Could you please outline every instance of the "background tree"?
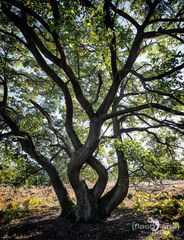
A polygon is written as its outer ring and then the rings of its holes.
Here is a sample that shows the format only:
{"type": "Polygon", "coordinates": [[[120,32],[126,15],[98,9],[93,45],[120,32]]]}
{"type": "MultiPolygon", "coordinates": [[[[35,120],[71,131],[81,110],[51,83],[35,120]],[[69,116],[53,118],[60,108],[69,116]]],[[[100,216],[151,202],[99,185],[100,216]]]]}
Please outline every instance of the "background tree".
{"type": "MultiPolygon", "coordinates": [[[[92,221],[109,216],[112,211],[126,197],[129,184],[129,178],[127,161],[130,156],[122,145],[125,135],[136,139],[135,132],[143,132],[146,139],[145,150],[149,151],[150,140],[171,148],[174,142],[177,148],[183,135],[183,123],[181,118],[184,114],[183,109],[183,91],[182,70],[184,66],[182,49],[183,39],[183,17],[184,9],[181,1],[79,1],[35,1],[1,0],[1,25],[0,29],[2,41],[1,59],[2,63],[1,80],[2,91],[0,93],[2,97],[0,108],[1,133],[0,138],[4,141],[7,137],[13,146],[26,153],[29,158],[36,161],[48,174],[62,209],[63,216],[68,217],[75,216],[76,221],[92,221]],[[105,161],[104,143],[114,147],[114,151],[110,156],[117,156],[118,177],[115,185],[110,191],[103,195],[108,179],[108,172],[104,165],[105,161]],[[64,185],[56,164],[60,159],[66,161],[69,181],[74,190],[77,201],[76,205],[72,202],[64,185]],[[96,173],[98,177],[93,188],[89,189],[84,179],[81,179],[81,171],[87,163],[96,173]],[[168,129],[169,135],[161,134],[168,129]]],[[[149,166],[149,156],[144,164],[149,166]]],[[[145,157],[140,155],[141,159],[145,157]]]]}

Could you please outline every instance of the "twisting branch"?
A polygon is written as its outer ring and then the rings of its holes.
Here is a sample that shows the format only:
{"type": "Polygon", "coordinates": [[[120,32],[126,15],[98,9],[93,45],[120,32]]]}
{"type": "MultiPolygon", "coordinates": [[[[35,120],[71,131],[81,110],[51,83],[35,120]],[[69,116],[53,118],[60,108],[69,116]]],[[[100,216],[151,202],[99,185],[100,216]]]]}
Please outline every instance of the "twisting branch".
{"type": "MultiPolygon", "coordinates": [[[[5,14],[7,14],[14,23],[22,32],[26,39],[28,43],[27,47],[31,52],[34,56],[42,70],[46,73],[59,88],[63,91],[65,98],[67,108],[66,111],[66,128],[67,132],[71,138],[73,144],[75,144],[78,140],[78,138],[73,128],[73,104],[71,96],[68,87],[49,65],[48,65],[38,49],[36,45],[34,37],[32,40],[32,35],[28,30],[28,32],[26,31],[30,28],[25,24],[27,23],[23,24],[20,18],[5,8],[4,10],[5,14]]],[[[52,60],[51,61],[55,62],[57,65],[57,61],[61,61],[57,58],[55,58],[55,56],[51,53],[52,60]]],[[[49,57],[50,55],[48,56],[48,50],[47,52],[47,56],[49,57]]]]}
{"type": "MultiPolygon", "coordinates": [[[[97,201],[100,197],[104,190],[107,183],[107,173],[104,167],[95,157],[91,156],[88,160],[87,162],[97,173],[99,177],[98,181],[97,182],[92,190],[94,197],[95,201],[97,201]]],[[[30,101],[35,107],[39,109],[39,110],[46,118],[47,119],[49,128],[53,131],[56,136],[63,142],[65,146],[65,150],[70,157],[73,151],[72,146],[71,148],[70,144],[65,137],[61,135],[61,134],[57,129],[53,127],[52,119],[48,112],[44,109],[37,103],[31,100],[30,101]]],[[[82,145],[80,142],[79,138],[76,144],[77,144],[77,149],[79,149],[82,145]]]]}
{"type": "Polygon", "coordinates": [[[111,17],[110,11],[111,1],[107,0],[105,0],[103,8],[104,14],[104,22],[107,30],[113,31],[112,32],[112,36],[109,45],[110,50],[111,54],[111,65],[113,78],[115,79],[115,77],[117,73],[117,63],[116,44],[116,38],[114,30],[114,23],[115,19],[111,17]]]}
{"type": "Polygon", "coordinates": [[[70,157],[71,156],[72,150],[70,143],[69,143],[65,137],[61,134],[59,130],[54,127],[53,126],[53,122],[51,117],[47,111],[37,103],[30,99],[30,102],[46,117],[48,124],[49,129],[51,129],[57,137],[58,138],[63,142],[66,148],[67,153],[70,157]]]}
{"type": "Polygon", "coordinates": [[[180,29],[178,28],[176,29],[161,29],[157,31],[153,31],[147,32],[144,33],[144,38],[147,39],[158,37],[162,35],[178,34],[182,34],[184,33],[184,29],[180,29]]]}
{"type": "Polygon", "coordinates": [[[163,77],[167,77],[167,76],[171,75],[171,74],[183,69],[184,67],[184,63],[181,64],[173,68],[172,69],[158,75],[152,77],[148,77],[146,78],[141,74],[135,71],[136,70],[131,70],[130,72],[137,77],[145,82],[151,81],[163,78],[163,77]]]}
{"type": "MultiPolygon", "coordinates": [[[[26,21],[22,21],[21,17],[19,17],[14,13],[7,8],[5,7],[4,6],[3,11],[11,20],[22,32],[28,43],[30,38],[34,41],[34,43],[46,58],[47,58],[58,66],[60,67],[63,65],[61,65],[62,63],[60,59],[58,58],[50,51],[48,49],[43,43],[38,36],[32,27],[29,26],[26,21]]],[[[28,44],[27,47],[29,47],[28,44]]]]}
{"type": "Polygon", "coordinates": [[[1,83],[0,81],[1,86],[2,85],[4,89],[3,99],[1,103],[0,101],[0,106],[1,104],[3,108],[5,108],[7,104],[8,93],[7,80],[5,79],[3,79],[1,83]]]}
{"type": "MultiPolygon", "coordinates": [[[[49,32],[49,30],[47,30],[52,36],[61,56],[61,59],[56,57],[52,52],[48,50],[37,35],[33,28],[29,26],[28,26],[27,22],[24,21],[14,13],[4,6],[3,11],[9,18],[20,30],[26,39],[29,44],[27,46],[29,49],[33,54],[35,56],[35,53],[40,55],[39,58],[44,60],[43,58],[38,51],[38,48],[41,52],[41,53],[51,61],[64,70],[64,71],[71,82],[77,99],[89,117],[90,118],[94,117],[94,112],[92,106],[85,96],[84,95],[80,85],[77,78],[74,73],[72,69],[67,63],[66,58],[61,42],[57,33],[53,31],[54,32],[49,32]]],[[[39,64],[42,67],[40,64],[40,61],[38,61],[38,57],[35,57],[39,64]]],[[[32,16],[36,18],[33,14],[32,12],[32,16]]]]}
{"type": "Polygon", "coordinates": [[[103,119],[104,121],[108,119],[114,118],[114,117],[122,115],[127,113],[136,112],[147,109],[153,108],[161,110],[166,112],[171,113],[175,115],[184,116],[184,112],[183,112],[176,110],[173,109],[157,103],[150,103],[148,104],[143,104],[135,107],[129,108],[112,113],[107,114],[103,115],[103,119]]]}
{"type": "Polygon", "coordinates": [[[44,22],[44,19],[38,14],[34,11],[28,7],[22,4],[21,3],[21,2],[17,0],[11,1],[13,0],[6,0],[6,2],[7,2],[21,10],[26,13],[33,17],[40,22],[45,29],[50,33],[52,32],[49,26],[45,20],[44,22]]]}
{"type": "Polygon", "coordinates": [[[124,18],[131,23],[138,29],[140,26],[138,22],[136,21],[135,20],[135,19],[126,13],[122,10],[121,9],[117,9],[117,8],[114,4],[110,3],[110,6],[112,10],[120,16],[124,18]]]}
{"type": "Polygon", "coordinates": [[[184,44],[184,40],[176,35],[177,34],[167,34],[170,36],[176,39],[182,43],[183,44],[184,44]]]}
{"type": "Polygon", "coordinates": [[[98,87],[95,99],[93,101],[91,104],[93,105],[94,104],[98,101],[101,89],[103,82],[102,78],[102,74],[101,71],[99,71],[98,76],[99,81],[98,86],[98,87]]]}
{"type": "Polygon", "coordinates": [[[0,29],[0,32],[4,34],[14,38],[20,42],[25,46],[27,47],[27,43],[24,41],[19,37],[15,34],[11,32],[5,31],[2,29],[0,29]]]}
{"type": "Polygon", "coordinates": [[[148,25],[159,22],[184,22],[184,18],[179,18],[181,19],[175,18],[159,18],[161,19],[156,19],[150,20],[148,25]]]}
{"type": "Polygon", "coordinates": [[[60,178],[58,173],[55,167],[45,156],[38,152],[33,141],[31,136],[26,132],[25,131],[21,131],[18,125],[17,124],[6,111],[7,110],[3,109],[0,105],[0,115],[3,119],[3,120],[8,126],[13,134],[17,138],[20,143],[23,150],[24,151],[28,154],[39,164],[46,170],[51,180],[52,184],[57,196],[61,206],[63,210],[63,214],[68,214],[68,207],[70,210],[70,207],[74,205],[70,198],[66,189],[61,179],[60,178]]]}

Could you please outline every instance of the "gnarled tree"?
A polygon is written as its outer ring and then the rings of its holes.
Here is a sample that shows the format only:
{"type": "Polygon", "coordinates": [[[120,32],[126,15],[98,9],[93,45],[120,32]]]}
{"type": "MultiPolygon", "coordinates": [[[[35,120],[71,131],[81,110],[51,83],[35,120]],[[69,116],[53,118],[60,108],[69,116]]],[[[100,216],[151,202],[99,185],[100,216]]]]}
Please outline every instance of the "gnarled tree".
{"type": "Polygon", "coordinates": [[[35,160],[48,174],[62,209],[63,216],[68,217],[75,216],[76,221],[94,221],[101,218],[106,218],[126,197],[129,185],[127,159],[121,147],[114,145],[117,158],[118,176],[115,186],[108,192],[103,195],[108,179],[108,172],[104,165],[104,160],[98,152],[99,147],[106,134],[119,142],[123,141],[123,134],[139,131],[153,136],[157,142],[163,143],[158,134],[157,129],[168,129],[175,134],[183,136],[183,124],[180,117],[184,115],[182,110],[184,103],[182,75],[182,70],[184,66],[182,53],[184,12],[182,1],[161,1],[157,0],[141,1],[92,1],[69,1],[55,0],[37,1],[1,0],[1,24],[0,29],[2,46],[1,53],[2,68],[0,81],[2,87],[0,104],[1,140],[8,139],[18,141],[23,151],[27,153],[30,158],[35,160]],[[76,205],[71,201],[66,188],[53,162],[54,157],[59,156],[62,162],[62,154],[69,159],[67,168],[68,178],[75,193],[76,199],[76,205]],[[98,178],[93,188],[89,189],[84,179],[81,179],[81,169],[87,164],[96,171],[98,178]],[[105,131],[108,125],[109,131],[105,131]],[[34,115],[37,110],[37,116],[34,115]]]}

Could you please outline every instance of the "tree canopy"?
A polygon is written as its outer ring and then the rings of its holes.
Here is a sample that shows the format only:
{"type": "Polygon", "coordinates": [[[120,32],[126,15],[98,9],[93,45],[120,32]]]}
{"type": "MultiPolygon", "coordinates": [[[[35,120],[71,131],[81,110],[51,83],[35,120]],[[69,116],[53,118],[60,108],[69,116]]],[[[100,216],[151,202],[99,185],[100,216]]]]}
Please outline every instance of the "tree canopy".
{"type": "Polygon", "coordinates": [[[129,174],[134,173],[144,174],[148,177],[155,177],[156,166],[162,166],[161,171],[163,175],[166,168],[170,169],[169,164],[182,167],[182,152],[184,104],[183,78],[184,58],[183,50],[184,20],[184,8],[181,0],[110,1],[82,0],[71,1],[59,0],[32,1],[26,0],[1,0],[1,21],[0,26],[1,46],[0,99],[0,122],[1,158],[9,154],[10,158],[15,157],[13,165],[20,164],[25,161],[25,173],[29,169],[40,172],[40,166],[44,170],[43,175],[47,172],[61,206],[63,217],[75,216],[76,221],[89,221],[107,217],[112,211],[127,195],[129,179],[129,174]],[[90,173],[83,174],[87,165],[95,172],[95,186],[90,190],[83,177],[90,173]],[[117,180],[115,186],[107,193],[103,195],[108,179],[108,174],[113,172],[113,167],[117,169],[117,180]],[[77,201],[76,206],[71,200],[64,184],[62,176],[66,176],[66,171],[70,183],[74,190],[77,201]],[[35,166],[33,160],[40,164],[35,166]]]}

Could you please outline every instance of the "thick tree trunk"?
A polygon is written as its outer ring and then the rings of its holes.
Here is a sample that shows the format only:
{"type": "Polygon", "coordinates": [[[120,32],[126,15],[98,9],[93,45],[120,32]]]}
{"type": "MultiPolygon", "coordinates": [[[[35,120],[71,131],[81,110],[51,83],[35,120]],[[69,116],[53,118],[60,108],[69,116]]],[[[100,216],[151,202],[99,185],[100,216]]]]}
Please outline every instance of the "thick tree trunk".
{"type": "Polygon", "coordinates": [[[123,152],[117,151],[118,159],[118,178],[116,183],[112,190],[110,191],[102,197],[99,201],[99,207],[101,210],[101,216],[105,218],[109,216],[110,216],[111,212],[123,201],[126,196],[128,192],[129,184],[128,170],[127,163],[122,153],[123,152]]]}
{"type": "MultiPolygon", "coordinates": [[[[122,151],[117,149],[116,148],[116,152],[118,160],[118,178],[116,183],[112,190],[110,191],[102,197],[99,201],[99,206],[101,210],[101,213],[102,217],[106,217],[110,215],[114,208],[115,208],[123,201],[127,194],[128,193],[129,183],[128,167],[127,162],[122,151]]],[[[119,138],[121,141],[121,134],[120,129],[119,122],[117,118],[114,118],[113,121],[113,126],[115,137],[119,138]]]]}
{"type": "Polygon", "coordinates": [[[76,195],[77,203],[75,214],[76,216],[76,221],[85,221],[83,222],[95,221],[98,217],[98,212],[96,202],[103,192],[105,188],[107,181],[107,175],[106,171],[103,167],[92,155],[98,146],[101,127],[101,124],[98,118],[93,118],[90,122],[90,129],[88,137],[84,145],[79,148],[77,145],[77,150],[72,154],[71,159],[68,165],[68,177],[76,195]],[[84,163],[88,163],[98,172],[99,178],[93,190],[91,191],[89,190],[85,181],[80,179],[80,172],[82,167],[84,163]],[[102,183],[98,182],[103,179],[102,183]]]}
{"type": "Polygon", "coordinates": [[[96,183],[92,189],[91,188],[91,193],[93,196],[95,203],[97,202],[103,193],[107,184],[108,178],[108,174],[106,169],[101,162],[96,159],[95,157],[91,156],[88,161],[88,164],[96,171],[98,175],[98,179],[96,183]]]}
{"type": "Polygon", "coordinates": [[[62,216],[67,217],[73,214],[74,205],[69,196],[67,190],[64,185],[60,177],[58,172],[52,163],[45,157],[37,152],[32,142],[32,141],[29,137],[25,140],[20,140],[21,144],[23,150],[27,153],[41,165],[46,171],[49,176],[58,200],[60,204],[62,211],[62,216]]]}
{"type": "Polygon", "coordinates": [[[68,165],[68,174],[69,180],[74,190],[76,196],[77,202],[75,213],[76,221],[79,222],[87,222],[96,221],[97,217],[98,219],[98,214],[96,205],[94,201],[93,195],[90,192],[85,181],[80,179],[80,173],[81,167],[80,167],[74,163],[76,163],[76,161],[74,162],[71,161],[68,165]]]}

